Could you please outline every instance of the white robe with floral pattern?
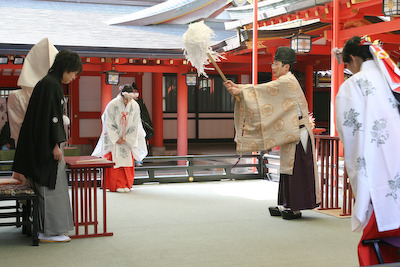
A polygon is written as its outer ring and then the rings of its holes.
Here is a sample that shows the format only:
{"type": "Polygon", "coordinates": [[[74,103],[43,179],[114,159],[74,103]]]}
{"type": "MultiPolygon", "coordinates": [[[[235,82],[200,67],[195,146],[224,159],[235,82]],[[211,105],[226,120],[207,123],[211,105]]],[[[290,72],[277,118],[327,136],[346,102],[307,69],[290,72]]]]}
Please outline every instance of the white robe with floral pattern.
{"type": "Polygon", "coordinates": [[[363,63],[360,71],[344,82],[341,86],[336,98],[336,124],[339,136],[343,143],[346,168],[348,173],[355,198],[355,204],[352,216],[352,231],[361,231],[368,223],[373,210],[374,210],[379,231],[386,231],[399,228],[400,224],[400,115],[398,111],[396,101],[388,85],[374,60],[368,60],[363,63]]]}
{"type": "Polygon", "coordinates": [[[140,107],[134,100],[130,101],[125,108],[122,97],[120,94],[108,103],[102,116],[103,129],[96,147],[91,155],[101,157],[110,152],[112,153],[112,158],[115,163],[114,168],[125,167],[130,167],[134,166],[134,162],[132,160],[132,155],[135,160],[140,161],[147,155],[147,149],[145,137],[145,132],[142,125],[140,117],[140,107]],[[126,142],[122,144],[118,144],[116,143],[121,136],[126,142]],[[126,128],[124,124],[126,118],[126,128]]]}

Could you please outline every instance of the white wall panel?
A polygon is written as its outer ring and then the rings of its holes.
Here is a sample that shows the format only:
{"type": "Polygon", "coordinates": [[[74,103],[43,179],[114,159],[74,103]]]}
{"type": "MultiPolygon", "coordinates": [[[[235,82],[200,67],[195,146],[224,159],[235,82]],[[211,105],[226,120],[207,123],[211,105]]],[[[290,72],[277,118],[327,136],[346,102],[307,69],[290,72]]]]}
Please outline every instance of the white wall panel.
{"type": "MultiPolygon", "coordinates": [[[[211,139],[234,138],[234,128],[233,119],[220,119],[216,120],[199,120],[199,139],[211,139]]],[[[173,120],[169,119],[164,121],[163,127],[164,139],[177,139],[177,120],[173,120]]],[[[188,120],[188,139],[192,139],[196,138],[195,125],[195,120],[188,120]]]]}
{"type": "Polygon", "coordinates": [[[219,120],[200,120],[199,123],[199,138],[202,139],[227,138],[234,138],[234,126],[233,119],[225,120],[226,119],[221,119],[219,120]]]}
{"type": "Polygon", "coordinates": [[[100,76],[81,76],[79,80],[79,108],[80,112],[101,112],[101,80],[100,76]]]}
{"type": "Polygon", "coordinates": [[[177,121],[175,120],[164,120],[163,123],[163,135],[164,139],[176,139],[177,137],[177,121]]]}
{"type": "Polygon", "coordinates": [[[95,137],[99,137],[101,133],[101,119],[80,119],[79,122],[79,132],[80,138],[95,137]]]}
{"type": "Polygon", "coordinates": [[[142,79],[143,88],[142,89],[142,97],[148,111],[151,118],[153,118],[152,115],[152,73],[144,73],[142,79]]]}

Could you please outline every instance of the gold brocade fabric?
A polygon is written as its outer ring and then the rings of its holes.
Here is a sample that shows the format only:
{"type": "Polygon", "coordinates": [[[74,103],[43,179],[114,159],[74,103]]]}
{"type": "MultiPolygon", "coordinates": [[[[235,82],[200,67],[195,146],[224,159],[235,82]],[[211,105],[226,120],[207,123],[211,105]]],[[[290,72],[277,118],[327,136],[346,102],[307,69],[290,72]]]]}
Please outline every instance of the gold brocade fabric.
{"type": "MultiPolygon", "coordinates": [[[[280,173],[292,175],[295,155],[295,148],[300,139],[300,131],[299,126],[304,124],[308,131],[313,142],[313,136],[308,117],[308,106],[303,92],[297,80],[293,74],[290,72],[273,81],[255,86],[251,85],[241,85],[240,101],[237,101],[235,107],[235,122],[237,149],[237,153],[241,154],[249,152],[267,150],[280,145],[280,173]],[[304,119],[299,120],[299,106],[304,119]]],[[[314,145],[312,141],[314,151],[314,145]]]]}

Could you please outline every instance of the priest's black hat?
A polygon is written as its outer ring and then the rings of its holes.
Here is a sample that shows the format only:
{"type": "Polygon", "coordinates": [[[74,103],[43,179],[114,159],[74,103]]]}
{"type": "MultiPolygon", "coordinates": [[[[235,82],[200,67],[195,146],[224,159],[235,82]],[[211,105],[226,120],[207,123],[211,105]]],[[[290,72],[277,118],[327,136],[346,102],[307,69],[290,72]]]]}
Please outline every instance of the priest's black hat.
{"type": "Polygon", "coordinates": [[[284,62],[285,63],[292,64],[296,62],[296,54],[294,50],[291,48],[282,46],[277,48],[274,59],[276,61],[284,62]]]}

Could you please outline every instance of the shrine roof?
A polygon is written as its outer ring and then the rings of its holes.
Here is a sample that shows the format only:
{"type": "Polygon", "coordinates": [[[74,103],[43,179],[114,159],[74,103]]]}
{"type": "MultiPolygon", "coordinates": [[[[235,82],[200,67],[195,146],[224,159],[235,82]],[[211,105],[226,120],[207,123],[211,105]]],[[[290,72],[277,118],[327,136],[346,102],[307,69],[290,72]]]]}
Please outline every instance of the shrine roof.
{"type": "MultiPolygon", "coordinates": [[[[54,1],[21,0],[17,1],[11,0],[1,0],[0,5],[0,54],[8,54],[12,52],[16,55],[21,54],[26,54],[34,44],[47,37],[58,49],[65,48],[73,49],[83,56],[131,56],[147,57],[153,54],[168,57],[182,57],[182,35],[187,29],[187,25],[169,24],[142,26],[110,25],[107,21],[111,18],[133,13],[148,8],[143,6],[119,5],[54,1]]],[[[216,35],[212,42],[217,42],[235,35],[235,31],[226,31],[222,22],[210,21],[205,23],[213,29],[216,35]]]]}

